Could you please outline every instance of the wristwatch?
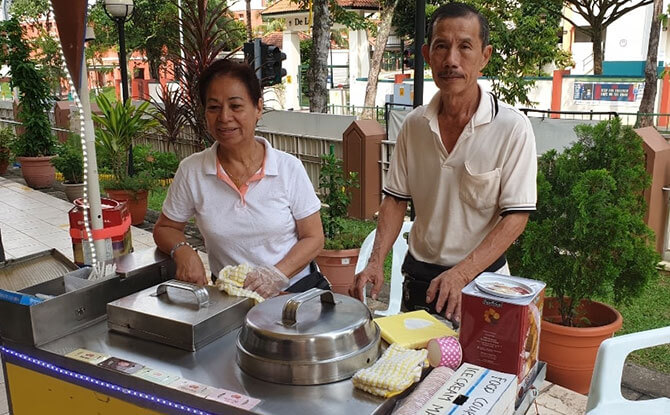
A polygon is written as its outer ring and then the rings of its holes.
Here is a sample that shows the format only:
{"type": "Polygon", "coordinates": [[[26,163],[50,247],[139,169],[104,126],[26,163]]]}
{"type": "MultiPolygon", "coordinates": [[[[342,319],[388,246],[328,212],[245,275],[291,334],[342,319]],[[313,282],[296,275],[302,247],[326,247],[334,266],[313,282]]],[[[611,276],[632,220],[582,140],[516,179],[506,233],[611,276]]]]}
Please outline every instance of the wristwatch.
{"type": "Polygon", "coordinates": [[[170,252],[170,257],[173,259],[176,251],[183,246],[187,246],[193,249],[192,245],[185,241],[181,241],[174,245],[170,252]]]}

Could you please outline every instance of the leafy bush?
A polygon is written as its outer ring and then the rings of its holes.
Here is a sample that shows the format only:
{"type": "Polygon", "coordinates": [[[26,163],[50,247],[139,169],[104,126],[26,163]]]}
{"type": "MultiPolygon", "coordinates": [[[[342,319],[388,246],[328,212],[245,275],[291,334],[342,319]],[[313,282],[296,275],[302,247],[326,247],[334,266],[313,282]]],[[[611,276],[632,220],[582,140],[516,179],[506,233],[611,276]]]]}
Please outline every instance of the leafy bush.
{"type": "Polygon", "coordinates": [[[147,172],[153,177],[157,179],[166,179],[174,177],[179,164],[179,159],[174,153],[168,152],[161,152],[154,150],[149,146],[141,145],[133,147],[133,156],[135,172],[147,172]]]}
{"type": "Polygon", "coordinates": [[[3,127],[5,128],[0,128],[0,162],[8,161],[10,158],[10,150],[16,137],[16,136],[12,128],[8,127],[3,127]]]}
{"type": "Polygon", "coordinates": [[[144,102],[135,108],[130,99],[124,103],[118,102],[113,104],[105,95],[99,95],[96,99],[103,116],[93,115],[93,119],[97,125],[95,132],[96,136],[96,147],[100,150],[100,154],[107,158],[109,167],[115,179],[103,182],[103,188],[112,189],[139,190],[138,186],[146,185],[149,187],[142,187],[143,190],[151,187],[148,182],[151,174],[144,174],[130,177],[128,169],[128,151],[133,139],[147,133],[157,125],[156,121],[151,116],[148,102],[144,102]]]}
{"type": "Polygon", "coordinates": [[[52,160],[52,163],[57,170],[62,173],[66,182],[70,184],[83,183],[83,159],[80,136],[74,133],[70,133],[66,142],[57,146],[57,152],[58,156],[52,160]]]}
{"type": "Polygon", "coordinates": [[[37,69],[35,63],[30,60],[30,51],[26,42],[22,37],[21,27],[16,17],[0,23],[0,49],[0,64],[7,63],[11,70],[10,87],[18,87],[20,104],[18,116],[25,129],[13,143],[12,149],[15,155],[25,157],[48,156],[54,154],[56,142],[51,130],[48,114],[53,102],[48,84],[42,72],[37,69]]]}
{"type": "Polygon", "coordinates": [[[612,299],[616,303],[629,301],[640,293],[647,283],[657,275],[656,266],[660,256],[655,252],[653,232],[644,223],[646,208],[643,192],[650,184],[650,178],[645,168],[645,157],[640,137],[629,126],[622,126],[619,118],[592,126],[580,125],[575,128],[579,140],[561,154],[551,150],[541,157],[538,164],[538,200],[537,211],[533,213],[524,233],[508,252],[512,266],[516,272],[545,281],[551,291],[558,299],[563,324],[569,326],[582,324],[576,317],[576,308],[582,299],[612,299]]]}
{"type": "Polygon", "coordinates": [[[322,194],[322,202],[325,206],[321,209],[321,215],[324,233],[326,239],[325,244],[326,249],[339,249],[358,248],[367,234],[361,236],[350,232],[344,232],[343,220],[347,215],[347,210],[351,200],[350,188],[358,186],[357,175],[352,172],[347,176],[344,172],[341,160],[334,155],[331,147],[331,153],[320,156],[323,162],[319,177],[319,184],[322,194]]]}

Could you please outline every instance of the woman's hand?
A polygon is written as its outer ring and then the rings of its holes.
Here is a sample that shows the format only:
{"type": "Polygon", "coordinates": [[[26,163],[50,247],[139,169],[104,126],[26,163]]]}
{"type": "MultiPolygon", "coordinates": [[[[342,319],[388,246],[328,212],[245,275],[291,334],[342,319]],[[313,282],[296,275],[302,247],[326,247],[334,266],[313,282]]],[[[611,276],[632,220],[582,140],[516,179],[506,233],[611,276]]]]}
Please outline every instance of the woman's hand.
{"type": "Polygon", "coordinates": [[[244,285],[244,288],[256,292],[264,298],[268,298],[276,296],[282,291],[289,287],[290,283],[288,278],[274,266],[257,266],[247,273],[244,285]]]}
{"type": "Polygon", "coordinates": [[[174,260],[176,264],[176,273],[175,277],[179,280],[198,284],[199,285],[207,285],[208,281],[205,269],[201,259],[197,252],[188,245],[184,245],[174,252],[174,260]]]}
{"type": "Polygon", "coordinates": [[[153,234],[155,243],[161,251],[167,254],[171,255],[176,264],[176,278],[183,281],[195,283],[201,285],[207,285],[208,281],[203,263],[198,254],[190,245],[184,243],[185,239],[184,232],[186,222],[177,222],[169,219],[162,212],[158,220],[154,226],[153,234]]]}

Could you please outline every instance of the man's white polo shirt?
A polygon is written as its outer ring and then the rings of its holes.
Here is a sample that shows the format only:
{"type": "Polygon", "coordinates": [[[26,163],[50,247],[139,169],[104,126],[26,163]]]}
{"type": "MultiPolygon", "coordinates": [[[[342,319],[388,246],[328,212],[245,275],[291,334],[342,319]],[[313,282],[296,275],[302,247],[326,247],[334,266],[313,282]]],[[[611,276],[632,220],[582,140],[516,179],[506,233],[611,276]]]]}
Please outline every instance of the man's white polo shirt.
{"type": "Polygon", "coordinates": [[[398,137],[383,192],[401,199],[412,199],[416,215],[409,239],[409,250],[416,260],[453,267],[476,248],[501,219],[501,215],[516,211],[535,211],[537,162],[535,139],[529,119],[515,109],[498,101],[480,88],[480,102],[475,113],[459,137],[451,153],[447,152],[442,142],[438,122],[440,96],[439,91],[427,106],[418,107],[408,115],[402,126],[398,137]]]}
{"type": "MultiPolygon", "coordinates": [[[[195,215],[197,226],[205,239],[211,270],[216,276],[224,266],[244,263],[259,265],[273,265],[280,261],[298,241],[296,222],[318,212],[321,206],[302,163],[292,155],[273,149],[268,141],[261,137],[255,139],[265,145],[264,178],[247,183],[249,187],[244,196],[217,176],[217,143],[204,151],[191,155],[181,162],[163,205],[162,212],[172,221],[185,222],[195,215]]],[[[309,265],[290,280],[293,284],[309,273],[309,265]]]]}

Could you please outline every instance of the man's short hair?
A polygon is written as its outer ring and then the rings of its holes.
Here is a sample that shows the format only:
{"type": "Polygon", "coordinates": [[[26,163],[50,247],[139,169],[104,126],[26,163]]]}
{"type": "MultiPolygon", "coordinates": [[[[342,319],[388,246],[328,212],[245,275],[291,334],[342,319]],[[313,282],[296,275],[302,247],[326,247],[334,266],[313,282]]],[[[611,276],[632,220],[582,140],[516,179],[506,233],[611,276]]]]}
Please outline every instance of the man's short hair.
{"type": "Polygon", "coordinates": [[[454,2],[442,5],[434,11],[429,22],[427,35],[428,37],[428,45],[431,44],[434,25],[441,19],[450,18],[468,17],[473,16],[478,19],[480,27],[479,34],[483,49],[489,44],[489,27],[487,19],[476,9],[468,4],[454,2]]]}

